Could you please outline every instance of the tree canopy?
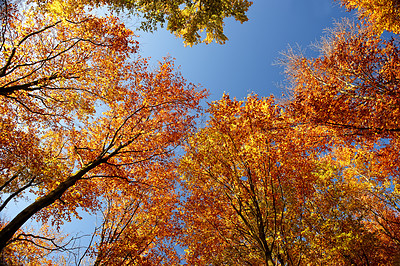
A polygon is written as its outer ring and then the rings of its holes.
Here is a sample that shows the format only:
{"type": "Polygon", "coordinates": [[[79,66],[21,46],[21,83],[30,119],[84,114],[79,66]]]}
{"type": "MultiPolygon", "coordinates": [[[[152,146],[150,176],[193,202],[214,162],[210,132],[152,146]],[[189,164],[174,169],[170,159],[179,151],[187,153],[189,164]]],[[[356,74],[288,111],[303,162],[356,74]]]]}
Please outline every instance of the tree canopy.
{"type": "MultiPolygon", "coordinates": [[[[37,13],[34,5],[22,10],[16,3],[3,7],[8,13],[3,26],[1,46],[1,143],[1,209],[6,208],[12,200],[18,200],[30,193],[31,204],[10,220],[3,217],[0,233],[0,248],[4,264],[42,264],[41,255],[26,254],[26,250],[42,249],[45,254],[55,250],[62,250],[64,246],[50,234],[42,234],[22,228],[26,220],[35,219],[44,226],[53,225],[57,227],[73,217],[79,218],[78,209],[93,213],[104,208],[103,201],[110,198],[115,202],[109,210],[105,210],[104,225],[98,232],[102,237],[96,239],[94,244],[98,249],[88,252],[97,261],[103,261],[103,248],[120,244],[120,238],[111,240],[103,236],[115,227],[108,223],[107,213],[121,211],[121,221],[126,221],[124,214],[130,208],[135,208],[138,213],[129,213],[134,221],[133,225],[152,232],[148,234],[143,233],[130,240],[131,248],[125,252],[130,256],[128,262],[136,261],[142,252],[150,262],[153,242],[169,240],[175,229],[172,213],[177,200],[174,190],[176,176],[174,172],[174,150],[193,129],[194,121],[200,108],[199,101],[207,94],[184,79],[169,58],[163,59],[157,68],[151,70],[146,59],[135,56],[138,44],[131,30],[127,29],[115,16],[96,17],[80,9],[61,18],[57,13],[37,13]],[[154,230],[158,226],[169,230],[154,230]]],[[[166,260],[171,259],[167,248],[157,247],[166,260]]]]}
{"type": "Polygon", "coordinates": [[[287,76],[289,97],[279,105],[271,98],[247,97],[244,101],[232,100],[227,96],[211,104],[209,109],[210,117],[206,127],[202,129],[188,141],[187,152],[181,163],[182,181],[187,191],[187,200],[184,206],[182,219],[187,224],[185,243],[188,247],[186,258],[192,265],[307,265],[331,264],[334,260],[336,265],[389,265],[397,263],[399,251],[398,224],[399,215],[398,120],[398,37],[394,36],[385,39],[376,27],[375,21],[355,23],[344,19],[331,28],[316,46],[319,53],[319,57],[309,58],[302,53],[291,49],[283,53],[282,62],[287,76]]]}
{"type": "Polygon", "coordinates": [[[389,265],[396,258],[398,247],[398,179],[394,172],[383,174],[382,169],[389,171],[388,162],[380,158],[387,149],[394,148],[393,144],[377,149],[361,139],[355,146],[352,137],[348,141],[343,133],[324,125],[314,125],[296,120],[287,106],[276,104],[273,98],[260,98],[251,95],[243,101],[232,100],[226,97],[212,104],[209,110],[211,117],[207,125],[189,140],[185,157],[181,161],[180,167],[187,194],[187,200],[182,211],[182,219],[186,225],[184,243],[188,247],[186,258],[190,265],[304,265],[330,264],[334,260],[337,265],[389,265]]]}
{"type": "Polygon", "coordinates": [[[100,6],[107,6],[111,9],[121,12],[126,11],[132,14],[140,16],[142,19],[140,29],[150,31],[156,30],[158,26],[165,26],[172,33],[178,37],[182,38],[185,44],[191,46],[203,42],[208,44],[214,41],[221,44],[225,43],[228,39],[224,32],[224,19],[231,17],[242,23],[248,20],[246,13],[253,2],[246,0],[147,0],[97,0],[93,1],[83,0],[38,0],[46,9],[58,12],[73,12],[78,8],[89,6],[99,7],[100,6]]]}
{"type": "Polygon", "coordinates": [[[316,45],[320,54],[313,58],[293,49],[284,52],[280,61],[284,67],[288,92],[287,100],[249,94],[243,101],[227,95],[209,104],[207,124],[202,128],[196,129],[196,122],[203,111],[200,103],[208,94],[206,90],[185,80],[172,58],[166,57],[155,67],[138,54],[139,44],[135,35],[118,17],[119,12],[129,12],[143,16],[142,29],[151,30],[165,23],[170,31],[190,45],[214,41],[224,43],[227,39],[223,31],[224,19],[230,17],[244,23],[250,0],[142,1],[31,0],[1,2],[0,69],[0,265],[330,265],[397,265],[400,255],[400,144],[399,51],[397,1],[341,1],[349,9],[359,9],[361,21],[344,20],[335,24],[316,45]],[[84,246],[79,245],[80,237],[58,232],[62,225],[81,217],[83,212],[96,216],[98,221],[84,246]],[[14,202],[29,202],[13,217],[6,217],[3,213],[14,202]],[[95,15],[94,8],[110,7],[104,16],[95,15]],[[382,35],[382,31],[392,31],[392,36],[382,35]],[[25,225],[30,220],[36,221],[35,226],[25,225]]]}
{"type": "Polygon", "coordinates": [[[385,31],[389,31],[399,35],[400,31],[400,18],[399,14],[400,8],[400,2],[397,0],[341,0],[342,5],[344,5],[348,10],[352,10],[356,9],[360,18],[368,21],[372,23],[373,27],[379,34],[385,31]]]}

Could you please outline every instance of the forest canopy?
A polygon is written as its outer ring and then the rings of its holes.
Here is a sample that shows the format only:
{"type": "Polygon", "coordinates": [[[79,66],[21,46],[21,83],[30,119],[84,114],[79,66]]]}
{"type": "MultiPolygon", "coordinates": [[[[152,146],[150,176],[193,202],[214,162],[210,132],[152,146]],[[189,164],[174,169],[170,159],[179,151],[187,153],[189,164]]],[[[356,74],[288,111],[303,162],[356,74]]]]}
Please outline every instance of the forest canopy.
{"type": "Polygon", "coordinates": [[[285,99],[249,94],[245,99],[236,99],[227,93],[203,110],[201,102],[210,94],[207,90],[186,80],[171,57],[164,57],[155,67],[140,55],[140,39],[119,17],[124,12],[143,17],[142,29],[152,31],[163,25],[187,45],[215,42],[225,44],[224,19],[230,17],[242,23],[248,20],[246,13],[253,2],[242,0],[192,0],[170,1],[144,0],[122,1],[51,0],[7,1],[1,1],[0,51],[0,265],[329,265],[334,261],[336,265],[395,265],[400,262],[400,55],[398,5],[397,1],[340,1],[348,10],[358,9],[358,20],[344,19],[334,24],[317,42],[318,56],[312,57],[291,48],[280,57],[288,92],[285,99]],[[62,226],[87,216],[82,213],[98,217],[93,231],[78,235],[59,232],[62,226]],[[3,214],[15,203],[29,202],[12,217],[3,214]],[[103,17],[92,11],[104,7],[108,8],[103,17]],[[200,127],[195,124],[204,116],[207,121],[200,127]],[[87,243],[79,242],[88,235],[87,243]],[[36,226],[26,226],[32,220],[36,226]]]}

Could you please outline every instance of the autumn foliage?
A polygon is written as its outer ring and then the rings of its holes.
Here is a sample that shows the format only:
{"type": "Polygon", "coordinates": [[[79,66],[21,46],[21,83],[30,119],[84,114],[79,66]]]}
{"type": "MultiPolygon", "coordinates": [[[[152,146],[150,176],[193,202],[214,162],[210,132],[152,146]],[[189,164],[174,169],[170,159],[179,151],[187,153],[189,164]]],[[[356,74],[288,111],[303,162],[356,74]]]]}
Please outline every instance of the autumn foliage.
{"type": "Polygon", "coordinates": [[[260,98],[251,95],[243,101],[233,100],[226,96],[210,105],[209,112],[211,116],[207,125],[188,141],[187,152],[180,167],[188,197],[182,210],[182,220],[186,223],[184,242],[188,247],[185,259],[192,265],[312,265],[353,265],[386,265],[397,264],[399,257],[399,168],[399,150],[398,43],[396,36],[385,39],[378,34],[375,27],[369,23],[356,24],[344,19],[327,33],[317,45],[320,56],[311,59],[292,49],[284,53],[282,60],[288,81],[289,98],[280,105],[274,102],[273,98],[260,98]]]}
{"type": "MultiPolygon", "coordinates": [[[[129,257],[128,263],[139,260],[159,261],[161,257],[152,258],[153,243],[170,239],[176,229],[171,215],[177,200],[174,191],[174,151],[192,129],[199,110],[199,100],[205,97],[205,93],[186,81],[176,69],[172,60],[167,58],[151,71],[146,60],[136,55],[137,45],[133,33],[113,16],[103,18],[84,13],[83,9],[60,18],[58,14],[37,12],[35,5],[23,11],[18,5],[10,4],[2,7],[7,13],[2,33],[1,82],[1,170],[2,210],[12,201],[30,194],[31,204],[9,221],[5,216],[0,234],[0,246],[4,263],[11,264],[46,263],[41,260],[36,261],[30,256],[24,257],[22,252],[28,243],[42,250],[61,249],[61,244],[53,244],[53,238],[30,232],[20,231],[24,223],[30,219],[36,219],[40,224],[58,226],[74,217],[79,218],[78,209],[93,213],[104,208],[104,200],[112,198],[113,203],[107,212],[122,213],[111,217],[124,223],[123,229],[109,225],[109,216],[105,215],[102,229],[97,230],[102,237],[110,230],[118,230],[119,238],[110,240],[106,237],[95,238],[92,245],[99,248],[88,253],[97,261],[102,261],[107,254],[102,251],[129,241],[130,247],[124,246],[129,257]],[[137,212],[130,213],[130,220],[123,215],[133,205],[137,212]],[[131,231],[138,227],[143,231],[134,239],[131,231]]],[[[165,255],[165,261],[172,259],[170,252],[171,248],[166,244],[165,248],[157,247],[158,252],[165,255]]]]}
{"type": "Polygon", "coordinates": [[[303,241],[302,232],[306,229],[301,225],[304,203],[312,189],[311,185],[315,182],[312,170],[314,151],[308,148],[307,143],[313,140],[303,138],[301,132],[293,127],[283,108],[275,103],[273,98],[258,99],[255,95],[248,97],[245,102],[230,99],[226,95],[223,99],[213,104],[209,111],[212,116],[207,127],[201,130],[190,140],[187,154],[181,162],[181,169],[186,189],[190,192],[183,210],[183,219],[187,227],[185,243],[189,244],[186,259],[190,265],[202,265],[210,262],[214,265],[245,265],[294,264],[301,260],[303,253],[301,246],[303,241]]]}
{"type": "Polygon", "coordinates": [[[188,247],[185,259],[191,265],[222,265],[306,265],[329,264],[333,260],[339,265],[361,264],[386,265],[391,262],[397,253],[398,211],[395,203],[399,193],[390,187],[394,181],[380,175],[378,164],[371,160],[377,155],[367,149],[337,146],[343,142],[341,135],[335,136],[337,132],[325,126],[317,126],[300,123],[281,105],[276,104],[273,98],[260,98],[251,95],[244,101],[232,100],[226,96],[211,105],[209,111],[212,116],[207,126],[190,139],[186,156],[182,159],[180,168],[187,193],[187,200],[182,211],[182,220],[186,223],[184,242],[188,247]]]}
{"type": "Polygon", "coordinates": [[[291,89],[294,99],[291,104],[297,115],[312,123],[340,127],[348,132],[365,135],[370,134],[378,134],[386,137],[400,130],[400,104],[398,96],[399,75],[398,71],[399,63],[399,42],[393,38],[388,40],[382,39],[376,35],[370,26],[360,26],[345,20],[334,27],[318,46],[321,57],[310,59],[292,50],[285,54],[285,65],[288,78],[292,85],[291,89]]]}
{"type": "Polygon", "coordinates": [[[389,31],[399,35],[400,31],[400,17],[399,13],[400,9],[400,1],[396,0],[341,0],[342,5],[343,5],[349,10],[357,10],[360,18],[365,20],[371,22],[375,31],[380,34],[384,31],[389,31]]]}
{"type": "Polygon", "coordinates": [[[151,30],[159,23],[167,23],[167,28],[190,45],[202,42],[200,31],[206,31],[204,42],[224,42],[223,19],[231,16],[244,23],[251,1],[57,1],[1,2],[0,57],[0,265],[318,265],[396,265],[400,260],[400,152],[399,41],[397,35],[381,36],[384,29],[398,34],[397,1],[341,1],[349,9],[359,9],[364,21],[352,22],[345,20],[334,25],[317,45],[319,55],[313,58],[290,48],[281,59],[287,80],[288,100],[250,95],[242,101],[225,94],[220,100],[209,103],[207,125],[196,130],[195,123],[201,112],[200,102],[208,93],[185,80],[171,58],[165,58],[156,66],[150,66],[148,59],[138,56],[139,44],[132,30],[127,28],[111,10],[104,16],[95,16],[94,8],[107,6],[113,10],[140,13],[145,19],[143,28],[151,30]],[[85,213],[98,217],[92,231],[81,235],[59,233],[62,226],[75,219],[82,219],[85,213]],[[27,206],[8,217],[12,203],[28,202],[27,206]],[[88,240],[81,246],[80,241],[86,235],[88,240]]]}
{"type": "Polygon", "coordinates": [[[226,0],[222,1],[210,0],[176,0],[172,1],[134,0],[127,1],[115,0],[36,0],[43,8],[62,13],[74,13],[75,10],[87,7],[107,7],[118,12],[124,11],[141,17],[140,29],[147,31],[154,31],[160,26],[166,26],[167,29],[176,36],[183,39],[185,45],[191,46],[195,44],[202,43],[208,44],[214,41],[220,44],[225,43],[228,39],[224,32],[225,19],[231,17],[242,23],[248,20],[246,13],[252,4],[252,1],[244,0],[226,0]]]}

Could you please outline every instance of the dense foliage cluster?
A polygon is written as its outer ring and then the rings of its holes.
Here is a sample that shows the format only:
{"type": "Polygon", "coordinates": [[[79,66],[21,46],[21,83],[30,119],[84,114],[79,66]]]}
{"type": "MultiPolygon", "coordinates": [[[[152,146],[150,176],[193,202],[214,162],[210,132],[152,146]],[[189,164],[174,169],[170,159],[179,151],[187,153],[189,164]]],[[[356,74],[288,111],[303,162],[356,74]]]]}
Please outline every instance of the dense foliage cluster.
{"type": "Polygon", "coordinates": [[[290,49],[282,59],[291,95],[286,101],[252,95],[241,101],[227,96],[208,105],[209,120],[204,128],[195,130],[195,120],[201,112],[199,102],[207,96],[207,92],[186,81],[178,71],[170,58],[165,58],[155,69],[137,54],[138,44],[133,33],[114,15],[125,10],[144,16],[143,29],[151,30],[159,23],[167,23],[167,28],[190,45],[203,41],[201,31],[206,31],[204,42],[224,42],[223,19],[231,16],[244,23],[251,2],[244,0],[195,1],[47,0],[10,2],[2,0],[0,16],[0,212],[6,210],[13,201],[30,201],[29,205],[13,217],[0,216],[0,265],[301,265],[397,265],[400,261],[400,47],[398,36],[398,1],[341,1],[348,9],[359,9],[361,20],[356,23],[345,20],[335,25],[319,42],[320,57],[310,58],[290,49]],[[79,246],[79,236],[62,235],[57,228],[79,216],[82,211],[98,215],[98,224],[85,247],[79,246]],[[111,9],[105,17],[95,16],[91,9],[107,5],[111,9]],[[182,159],[175,156],[174,149],[184,146],[182,159]],[[40,226],[30,228],[24,225],[32,219],[40,226]],[[393,32],[391,39],[381,37],[383,31],[393,32]]]}

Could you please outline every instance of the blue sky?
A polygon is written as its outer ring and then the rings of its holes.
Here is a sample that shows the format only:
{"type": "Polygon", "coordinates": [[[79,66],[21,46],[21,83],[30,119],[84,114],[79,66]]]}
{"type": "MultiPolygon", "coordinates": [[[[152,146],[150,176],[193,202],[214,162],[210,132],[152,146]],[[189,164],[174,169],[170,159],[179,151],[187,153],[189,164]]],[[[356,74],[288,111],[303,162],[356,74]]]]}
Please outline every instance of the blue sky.
{"type": "Polygon", "coordinates": [[[140,54],[146,57],[151,56],[154,61],[168,55],[176,59],[176,63],[181,66],[181,71],[186,79],[195,84],[199,83],[210,91],[208,102],[220,99],[224,92],[229,93],[231,97],[242,99],[251,92],[256,93],[261,96],[268,96],[272,94],[279,98],[282,94],[280,85],[284,78],[282,74],[283,69],[273,64],[279,56],[281,52],[287,49],[288,45],[294,46],[299,45],[305,49],[309,49],[310,44],[319,40],[325,29],[333,25],[334,20],[338,20],[342,17],[351,15],[335,1],[331,0],[253,0],[253,4],[248,13],[249,21],[242,24],[232,19],[226,21],[225,32],[229,39],[226,44],[222,45],[213,43],[208,45],[202,44],[191,47],[184,47],[182,40],[177,38],[164,29],[160,29],[154,33],[147,33],[139,32],[140,36],[139,40],[141,49],[140,54]]]}

